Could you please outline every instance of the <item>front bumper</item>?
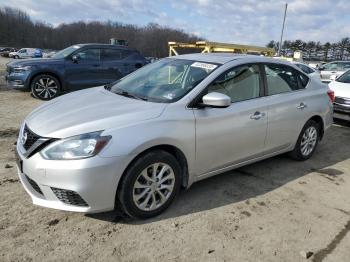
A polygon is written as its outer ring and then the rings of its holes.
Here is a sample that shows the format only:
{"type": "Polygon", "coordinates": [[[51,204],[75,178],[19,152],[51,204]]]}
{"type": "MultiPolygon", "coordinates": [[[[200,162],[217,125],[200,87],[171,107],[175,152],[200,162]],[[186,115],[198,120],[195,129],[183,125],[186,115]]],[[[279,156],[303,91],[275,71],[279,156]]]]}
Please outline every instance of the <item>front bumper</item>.
{"type": "Polygon", "coordinates": [[[339,119],[350,121],[350,104],[346,104],[334,103],[334,112],[333,117],[339,119]]]}
{"type": "Polygon", "coordinates": [[[27,89],[29,88],[28,83],[29,76],[30,74],[29,72],[21,73],[14,73],[12,72],[5,75],[5,79],[7,83],[8,87],[10,87],[16,89],[27,89]]]}
{"type": "Polygon", "coordinates": [[[106,158],[98,156],[90,158],[78,160],[44,160],[38,152],[36,154],[27,159],[22,155],[18,145],[17,147],[18,169],[18,175],[23,186],[32,199],[33,204],[46,207],[62,210],[89,213],[94,213],[113,210],[115,203],[115,196],[119,181],[132,156],[106,158]],[[80,197],[86,205],[79,204],[78,202],[67,202],[67,197],[76,197],[76,195],[80,197]],[[65,192],[65,196],[63,196],[57,190],[61,192],[65,192]],[[72,192],[76,194],[72,196],[72,192]]]}

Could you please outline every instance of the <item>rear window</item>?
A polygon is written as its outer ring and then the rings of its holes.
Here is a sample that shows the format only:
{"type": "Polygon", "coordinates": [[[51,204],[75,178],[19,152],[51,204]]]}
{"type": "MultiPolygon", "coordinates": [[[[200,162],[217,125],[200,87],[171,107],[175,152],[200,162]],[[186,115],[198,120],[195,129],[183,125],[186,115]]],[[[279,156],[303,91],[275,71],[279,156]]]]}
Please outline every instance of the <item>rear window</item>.
{"type": "Polygon", "coordinates": [[[277,94],[286,93],[298,90],[303,89],[307,86],[309,80],[307,76],[303,75],[293,68],[285,65],[269,64],[265,66],[266,78],[267,81],[268,95],[273,95],[277,94]]]}

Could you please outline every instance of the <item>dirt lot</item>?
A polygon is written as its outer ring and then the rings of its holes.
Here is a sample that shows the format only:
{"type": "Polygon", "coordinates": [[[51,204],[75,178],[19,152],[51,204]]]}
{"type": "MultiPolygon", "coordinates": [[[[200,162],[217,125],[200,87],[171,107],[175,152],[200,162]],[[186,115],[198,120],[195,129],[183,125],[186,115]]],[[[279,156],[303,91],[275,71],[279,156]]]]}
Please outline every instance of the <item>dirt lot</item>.
{"type": "Polygon", "coordinates": [[[31,98],[28,93],[8,90],[2,81],[0,85],[0,195],[0,261],[144,261],[308,261],[349,261],[350,253],[350,142],[350,128],[344,123],[334,125],[320,145],[314,157],[306,162],[296,162],[285,156],[280,156],[223,174],[198,183],[186,191],[182,192],[170,209],[159,217],[144,221],[130,221],[113,212],[96,215],[85,215],[59,211],[33,206],[30,199],[18,181],[13,154],[18,126],[26,114],[42,102],[31,98]],[[303,251],[315,253],[307,260],[299,253],[303,251]]]}

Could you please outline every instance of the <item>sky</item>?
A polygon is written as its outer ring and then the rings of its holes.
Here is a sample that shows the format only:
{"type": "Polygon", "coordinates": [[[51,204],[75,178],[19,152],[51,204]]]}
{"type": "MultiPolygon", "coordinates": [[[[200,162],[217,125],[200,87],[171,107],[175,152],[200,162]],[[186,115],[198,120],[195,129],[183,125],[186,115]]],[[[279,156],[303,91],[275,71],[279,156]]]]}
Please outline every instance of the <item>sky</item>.
{"type": "Polygon", "coordinates": [[[146,25],[150,23],[157,23],[161,25],[177,28],[204,38],[210,41],[246,44],[264,45],[271,40],[279,40],[281,32],[285,2],[288,2],[288,7],[284,39],[292,40],[299,39],[306,41],[337,42],[343,37],[350,36],[350,0],[240,0],[175,0],[171,1],[165,0],[28,0],[0,0],[0,6],[7,6],[19,8],[28,13],[33,20],[43,21],[56,26],[62,23],[67,23],[77,21],[105,21],[109,20],[140,25],[146,25]]]}

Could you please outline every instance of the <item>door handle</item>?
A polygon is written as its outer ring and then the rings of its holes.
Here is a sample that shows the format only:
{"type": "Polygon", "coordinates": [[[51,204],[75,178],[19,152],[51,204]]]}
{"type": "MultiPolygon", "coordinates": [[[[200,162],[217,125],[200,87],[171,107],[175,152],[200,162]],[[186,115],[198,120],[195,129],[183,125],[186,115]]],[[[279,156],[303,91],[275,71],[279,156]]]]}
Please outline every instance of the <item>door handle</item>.
{"type": "Polygon", "coordinates": [[[256,112],[252,115],[251,114],[250,119],[257,120],[258,120],[264,117],[265,115],[265,113],[262,113],[258,111],[256,112]]]}
{"type": "Polygon", "coordinates": [[[303,109],[307,107],[307,105],[305,103],[301,102],[297,107],[297,109],[303,110],[303,109]]]}

